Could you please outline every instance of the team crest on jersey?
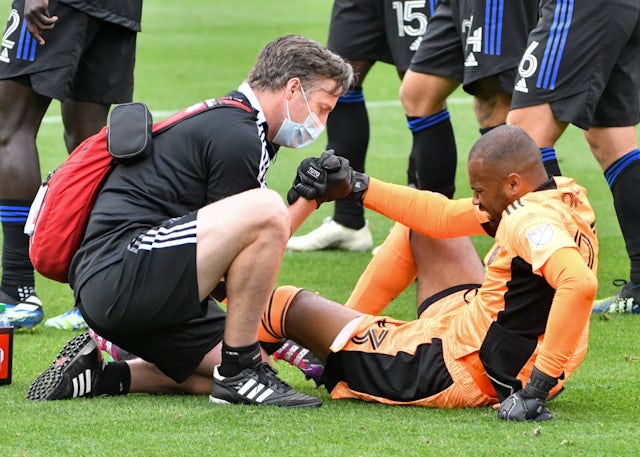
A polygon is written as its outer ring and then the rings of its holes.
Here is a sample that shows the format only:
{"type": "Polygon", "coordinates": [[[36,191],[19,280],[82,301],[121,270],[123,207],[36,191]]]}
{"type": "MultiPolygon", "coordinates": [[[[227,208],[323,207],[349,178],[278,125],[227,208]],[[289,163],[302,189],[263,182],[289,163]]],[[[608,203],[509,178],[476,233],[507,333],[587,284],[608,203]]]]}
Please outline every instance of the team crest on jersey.
{"type": "MultiPolygon", "coordinates": [[[[352,340],[355,344],[362,345],[369,343],[373,349],[377,349],[381,345],[383,341],[386,337],[388,335],[389,331],[385,329],[380,330],[376,330],[371,328],[365,333],[361,335],[357,335],[352,338],[352,340]]],[[[381,324],[384,325],[384,322],[381,324]]],[[[380,323],[377,324],[380,326],[380,323]]]]}
{"type": "Polygon", "coordinates": [[[544,224],[530,231],[526,234],[527,238],[534,248],[541,248],[549,244],[553,240],[554,236],[554,231],[553,227],[549,224],[544,224]]]}

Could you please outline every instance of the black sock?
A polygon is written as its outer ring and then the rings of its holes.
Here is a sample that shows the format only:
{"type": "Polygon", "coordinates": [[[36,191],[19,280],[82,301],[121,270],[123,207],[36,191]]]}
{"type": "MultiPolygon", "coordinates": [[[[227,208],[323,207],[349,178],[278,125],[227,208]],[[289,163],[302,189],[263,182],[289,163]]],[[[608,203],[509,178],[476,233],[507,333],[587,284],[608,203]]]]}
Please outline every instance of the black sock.
{"type": "Polygon", "coordinates": [[[246,368],[250,368],[255,366],[261,362],[260,346],[258,342],[248,346],[242,347],[234,347],[228,346],[223,340],[222,349],[222,361],[218,370],[221,375],[225,377],[228,377],[236,375],[246,368]]]}
{"type": "Polygon", "coordinates": [[[0,199],[0,219],[2,224],[3,236],[2,265],[2,277],[0,288],[7,294],[18,301],[26,298],[33,293],[35,285],[34,270],[28,254],[29,246],[29,238],[23,231],[31,203],[31,201],[23,200],[0,199]]]}
{"type": "Polygon", "coordinates": [[[410,166],[415,167],[415,179],[411,180],[411,171],[409,171],[409,184],[413,184],[420,189],[438,192],[452,198],[455,191],[455,176],[457,164],[457,149],[449,112],[445,109],[435,114],[424,117],[415,117],[407,116],[408,126],[413,135],[413,144],[410,161],[410,166]]]}
{"type": "Polygon", "coordinates": [[[365,226],[364,212],[364,208],[350,201],[344,200],[339,200],[335,202],[334,221],[348,228],[358,230],[365,226]]]}
{"type": "MultiPolygon", "coordinates": [[[[335,108],[329,115],[326,128],[328,140],[327,149],[333,149],[336,154],[348,159],[352,168],[357,171],[364,172],[366,155],[369,141],[370,127],[362,87],[355,87],[339,98],[335,108]]],[[[360,229],[365,225],[364,214],[364,208],[350,201],[336,202],[333,219],[340,224],[353,229],[360,229]]]]}
{"type": "Polygon", "coordinates": [[[286,340],[281,340],[277,342],[259,342],[259,343],[261,347],[268,355],[272,355],[274,353],[282,347],[286,340]]]}
{"type": "Polygon", "coordinates": [[[548,175],[551,176],[562,176],[562,175],[557,158],[554,147],[544,147],[540,149],[543,163],[548,175]]]}
{"type": "Polygon", "coordinates": [[[604,173],[613,195],[614,205],[627,250],[630,260],[630,280],[635,284],[640,284],[640,232],[638,228],[640,224],[640,201],[635,193],[640,187],[640,150],[636,149],[617,160],[604,173]]]}
{"type": "Polygon", "coordinates": [[[129,393],[131,378],[131,373],[128,365],[125,361],[109,362],[104,368],[98,380],[96,388],[96,395],[123,395],[129,393]]]}

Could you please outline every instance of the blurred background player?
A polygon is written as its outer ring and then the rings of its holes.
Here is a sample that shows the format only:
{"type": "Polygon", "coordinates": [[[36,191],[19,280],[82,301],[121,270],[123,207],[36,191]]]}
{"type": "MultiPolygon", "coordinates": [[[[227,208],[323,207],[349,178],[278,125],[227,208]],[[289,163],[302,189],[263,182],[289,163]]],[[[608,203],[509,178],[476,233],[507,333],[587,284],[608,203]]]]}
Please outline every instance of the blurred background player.
{"type": "MultiPolygon", "coordinates": [[[[347,59],[353,67],[356,77],[353,87],[340,98],[327,123],[328,149],[334,149],[335,153],[348,159],[355,170],[364,171],[369,138],[370,128],[363,90],[363,83],[368,72],[377,61],[394,64],[401,79],[404,75],[426,29],[428,20],[435,8],[436,0],[401,1],[367,0],[334,0],[328,38],[328,48],[347,59]]],[[[289,250],[308,251],[327,249],[338,249],[350,251],[367,251],[373,247],[372,236],[364,216],[364,208],[347,201],[336,201],[333,217],[326,218],[322,225],[304,236],[291,237],[287,246],[289,250]]],[[[414,172],[409,172],[409,184],[416,184],[413,180],[414,172]]]]}
{"type": "Polygon", "coordinates": [[[462,84],[465,91],[473,96],[474,111],[482,134],[496,126],[505,123],[518,64],[526,46],[527,33],[536,24],[538,16],[538,2],[534,0],[515,2],[476,0],[440,0],[419,47],[401,84],[400,96],[413,137],[412,156],[415,162],[417,188],[440,192],[450,198],[454,195],[457,154],[454,135],[446,102],[447,98],[462,84]]]}
{"type": "Polygon", "coordinates": [[[547,172],[552,175],[561,175],[555,153],[555,144],[570,123],[581,128],[593,155],[601,167],[612,194],[615,209],[630,260],[629,281],[614,295],[595,302],[593,312],[640,312],[640,200],[636,197],[640,183],[640,151],[638,147],[636,126],[640,119],[640,3],[636,0],[558,0],[541,1],[541,21],[530,33],[526,50],[521,61],[508,122],[523,127],[540,147],[547,172]]]}
{"type": "MultiPolygon", "coordinates": [[[[105,125],[110,104],[130,102],[132,98],[137,33],[140,29],[142,0],[129,1],[103,0],[89,2],[80,0],[14,0],[0,48],[0,216],[3,231],[2,280],[0,286],[0,301],[9,305],[7,313],[15,328],[33,328],[44,319],[42,303],[35,290],[34,270],[28,255],[28,237],[23,231],[30,206],[42,180],[36,138],[40,125],[52,99],[60,100],[66,149],[70,152],[86,138],[99,131],[105,125]]],[[[77,308],[69,311],[46,321],[45,326],[64,329],[87,328],[77,308]]]]}

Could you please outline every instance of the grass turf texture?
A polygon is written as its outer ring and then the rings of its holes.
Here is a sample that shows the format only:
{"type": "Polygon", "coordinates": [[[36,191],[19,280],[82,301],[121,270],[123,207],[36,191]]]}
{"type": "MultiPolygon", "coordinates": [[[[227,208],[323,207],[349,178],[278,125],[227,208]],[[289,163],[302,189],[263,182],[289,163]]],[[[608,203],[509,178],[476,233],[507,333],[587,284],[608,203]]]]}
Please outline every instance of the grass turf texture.
{"type": "MultiPolygon", "coordinates": [[[[638,455],[637,420],[640,415],[640,344],[637,337],[640,316],[612,316],[608,319],[592,318],[590,348],[586,359],[559,398],[550,404],[555,420],[541,424],[500,422],[491,409],[447,410],[395,407],[347,401],[331,401],[323,389],[315,389],[298,371],[278,362],[282,377],[300,390],[323,397],[325,405],[318,410],[298,411],[270,408],[209,405],[207,397],[134,395],[120,397],[40,403],[25,401],[26,392],[33,379],[46,368],[73,333],[40,327],[30,333],[19,332],[15,338],[13,384],[0,387],[3,418],[0,422],[0,456],[75,456],[270,455],[318,455],[337,456],[382,455],[584,455],[638,455]]],[[[222,95],[242,82],[262,45],[282,34],[298,33],[326,42],[331,1],[191,1],[166,0],[145,3],[137,56],[135,99],[147,102],[157,120],[200,99],[222,95]]],[[[404,185],[410,137],[397,96],[399,82],[393,67],[378,63],[366,79],[365,88],[372,128],[366,171],[373,176],[404,185]]],[[[612,205],[611,194],[579,131],[571,127],[556,147],[563,172],[586,186],[597,215],[601,249],[599,275],[601,297],[614,293],[613,278],[627,278],[628,261],[612,205]]],[[[286,253],[278,284],[293,284],[313,290],[338,301],[344,301],[370,258],[369,253],[286,253]]],[[[470,196],[466,175],[466,154],[478,135],[470,98],[460,91],[455,93],[449,104],[458,143],[459,157],[457,196],[470,196]]],[[[58,166],[65,158],[58,104],[54,101],[38,137],[43,175],[58,166]]],[[[268,174],[269,184],[284,196],[301,158],[320,154],[327,138],[299,151],[283,149],[268,174]]],[[[37,285],[48,318],[65,311],[73,305],[69,287],[37,277],[37,285]]],[[[386,313],[407,320],[415,315],[415,290],[411,287],[388,308],[386,313]]],[[[384,239],[392,223],[368,210],[367,214],[376,244],[384,239]]],[[[333,212],[333,204],[324,204],[299,231],[305,234],[333,212]]],[[[482,257],[492,242],[487,237],[473,239],[482,257]]],[[[4,1],[0,13],[5,14],[9,7],[4,1]]]]}

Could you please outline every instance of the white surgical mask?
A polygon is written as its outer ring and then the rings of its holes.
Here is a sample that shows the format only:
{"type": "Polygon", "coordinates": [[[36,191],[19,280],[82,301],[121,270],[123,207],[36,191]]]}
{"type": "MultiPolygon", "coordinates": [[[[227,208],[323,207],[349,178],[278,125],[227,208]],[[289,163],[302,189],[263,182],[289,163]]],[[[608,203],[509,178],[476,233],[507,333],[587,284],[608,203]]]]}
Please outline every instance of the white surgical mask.
{"type": "Polygon", "coordinates": [[[287,117],[283,122],[280,128],[273,139],[273,143],[292,148],[301,148],[311,143],[317,139],[323,131],[325,127],[316,114],[312,112],[302,86],[300,88],[309,112],[309,114],[303,124],[298,123],[291,120],[288,100],[286,101],[287,113],[287,117]]]}

